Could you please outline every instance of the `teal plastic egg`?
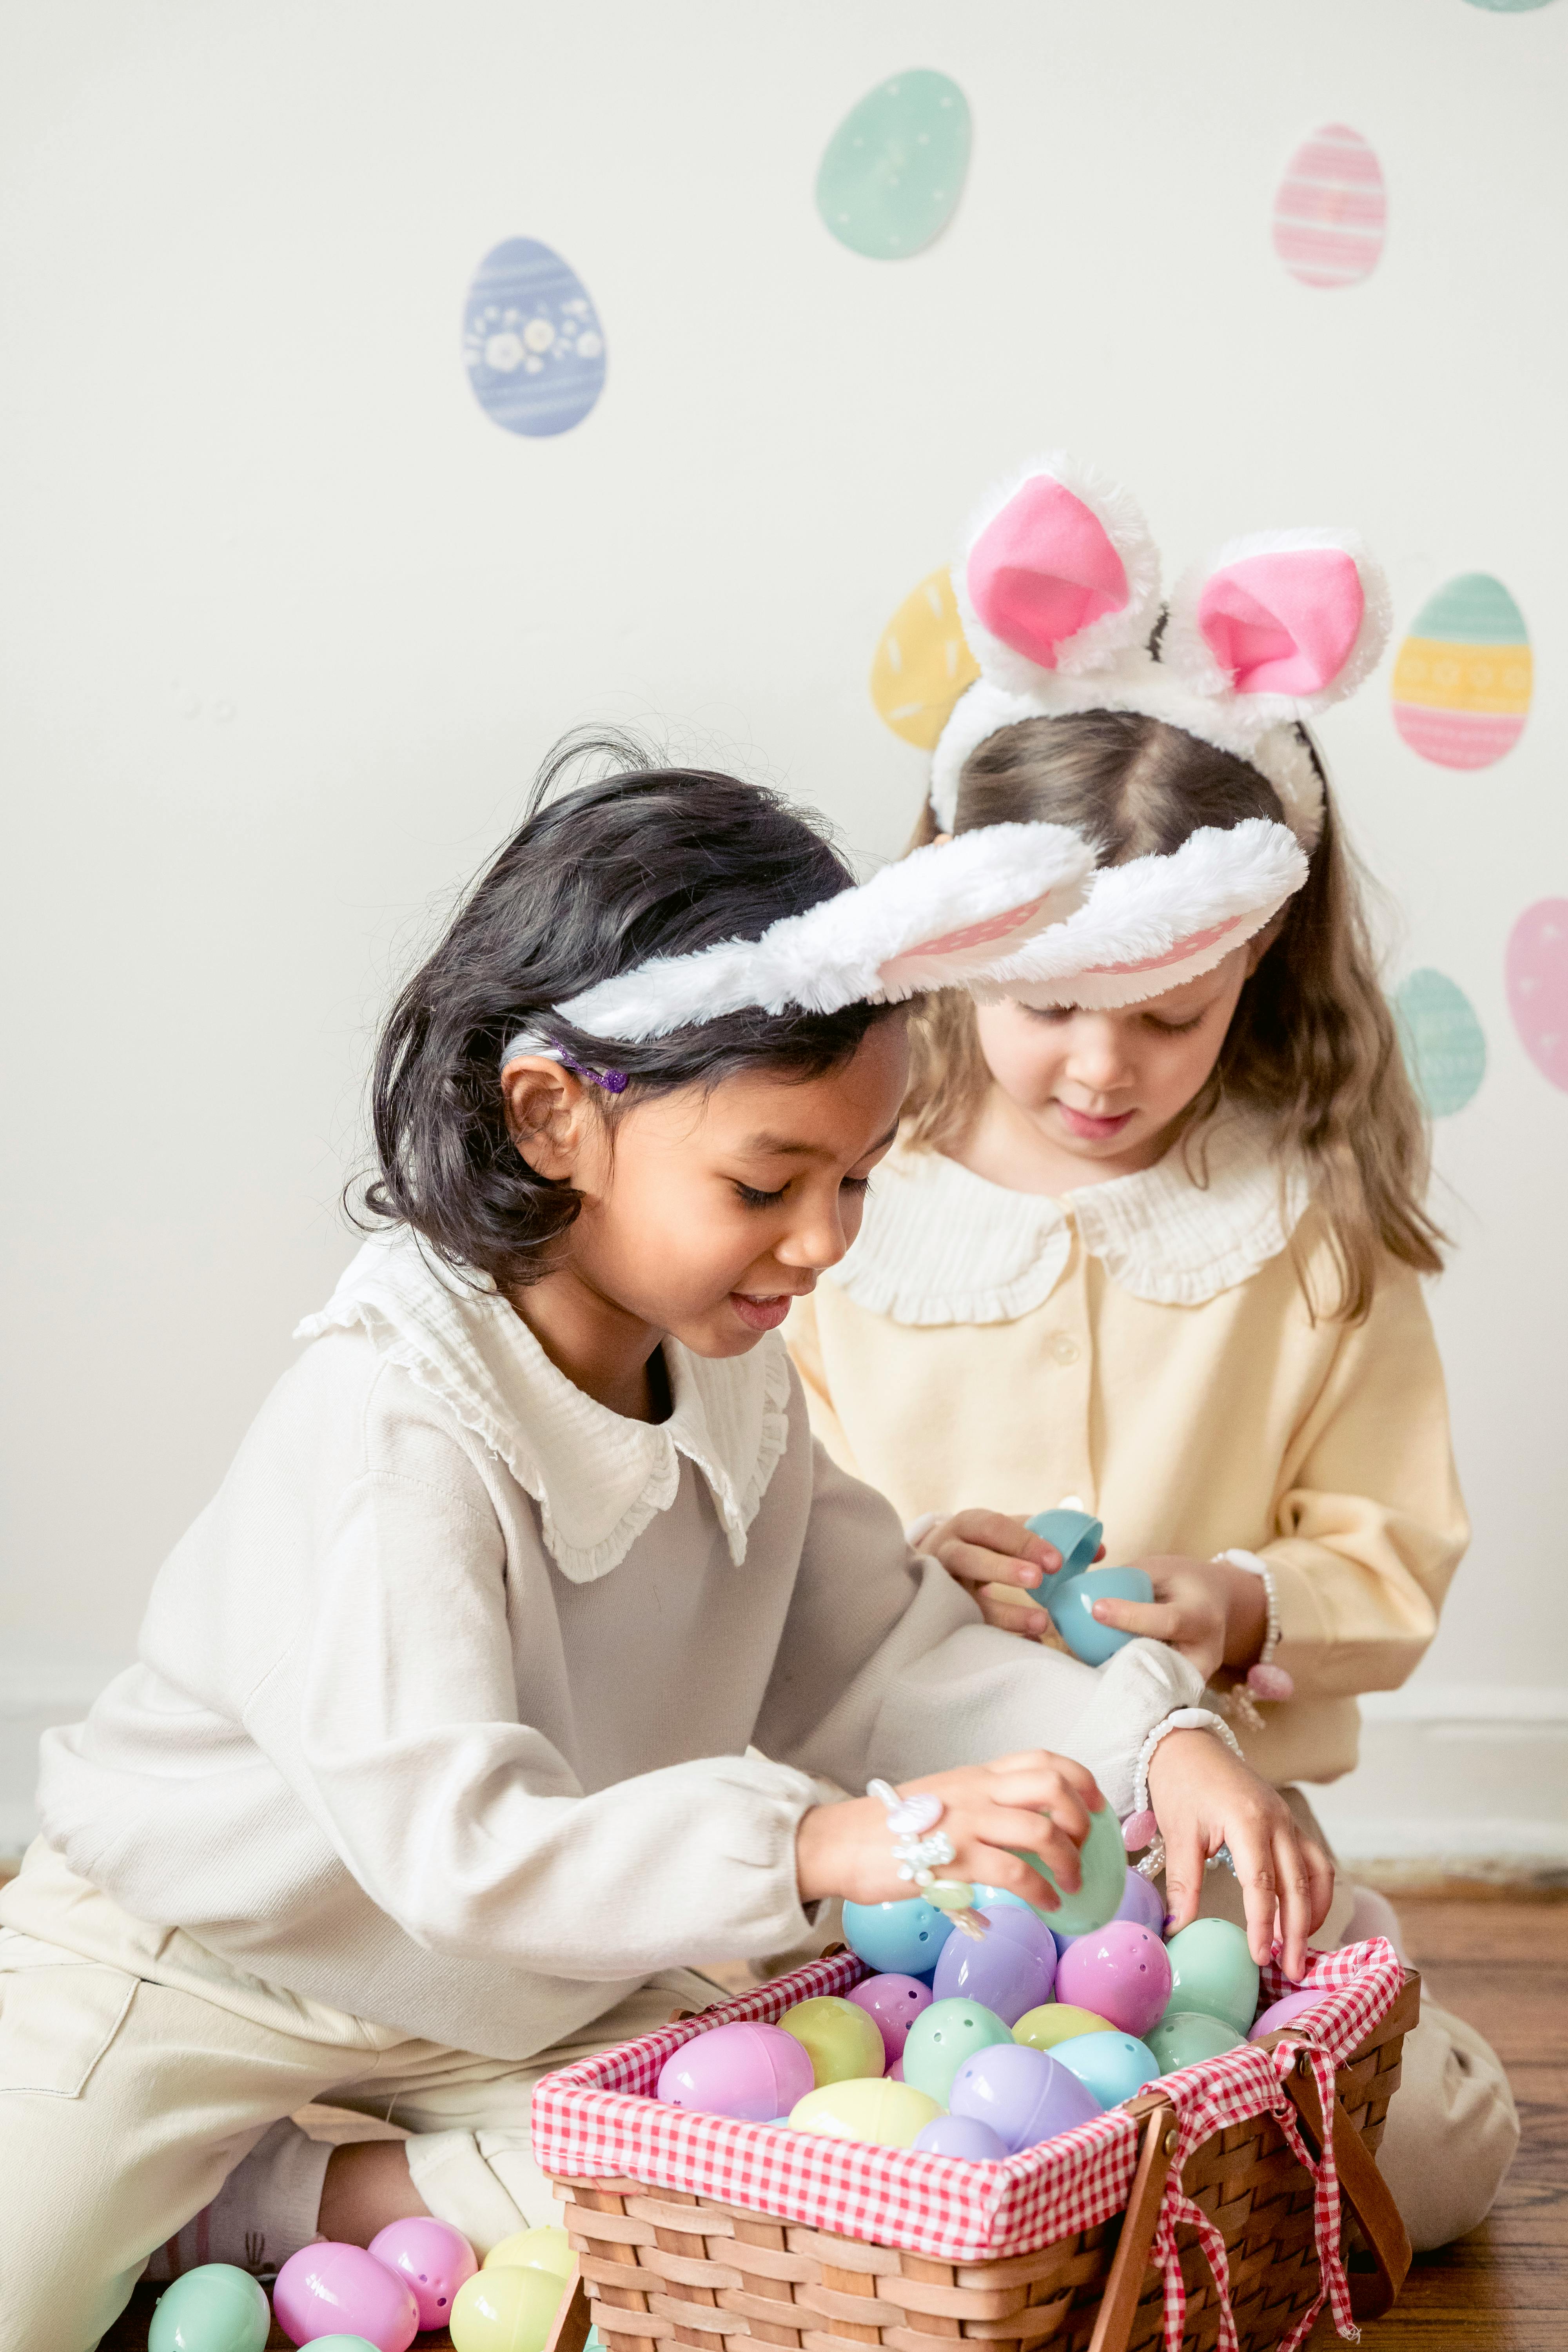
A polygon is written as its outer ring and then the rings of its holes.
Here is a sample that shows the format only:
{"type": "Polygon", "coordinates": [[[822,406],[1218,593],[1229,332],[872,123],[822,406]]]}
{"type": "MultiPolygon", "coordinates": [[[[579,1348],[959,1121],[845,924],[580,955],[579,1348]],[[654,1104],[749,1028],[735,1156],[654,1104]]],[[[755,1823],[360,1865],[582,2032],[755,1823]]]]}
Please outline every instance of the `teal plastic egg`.
{"type": "Polygon", "coordinates": [[[310,2339],[310,2352],[377,2352],[377,2347],[366,2337],[339,2333],[327,2336],[310,2339]]]}
{"type": "Polygon", "coordinates": [[[1219,2019],[1241,2036],[1246,2035],[1258,2011],[1260,1974],[1241,1928],[1221,1918],[1198,1918],[1170,1939],[1165,1948],[1172,1970],[1172,1990],[1165,2014],[1195,2011],[1219,2019]]]}
{"type": "Polygon", "coordinates": [[[1025,1862],[1037,1868],[1061,1897],[1059,1908],[1044,1915],[1052,1929],[1064,1936],[1077,1936],[1102,1927],[1115,1916],[1125,1890],[1127,1864],[1120,1823],[1112,1808],[1108,1804],[1090,1815],[1089,1834],[1080,1851],[1081,1886],[1077,1894],[1063,1894],[1054,1875],[1035,1853],[1015,1849],[1025,1862]]]}
{"type": "Polygon", "coordinates": [[[930,245],[949,223],[961,196],[969,160],[971,115],[963,92],[945,74],[917,68],[897,75],[870,91],[847,115],[827,145],[817,175],[816,199],[823,222],[838,241],[857,253],[874,258],[904,258],[930,245]]]}
{"type": "Polygon", "coordinates": [[[1242,2044],[1243,2037],[1219,2019],[1197,2011],[1168,2010],[1163,2020],[1143,2037],[1163,2073],[1167,2074],[1221,2054],[1242,2044]]]}
{"type": "Polygon", "coordinates": [[[1118,2031],[1084,2032],[1055,2042],[1048,2054],[1072,2071],[1107,2109],[1133,2095],[1164,2071],[1145,2042],[1118,2031]]]}
{"type": "Polygon", "coordinates": [[[265,2352],[272,2317],[265,2292],[251,2273],[228,2264],[206,2264],[190,2272],[172,2283],[155,2305],[148,2333],[149,2352],[265,2352]]]}
{"type": "Polygon", "coordinates": [[[989,2046],[1013,2041],[1012,2030],[995,2014],[980,2004],[954,1998],[934,2001],[913,2021],[901,2053],[905,2080],[945,2108],[954,2074],[968,2057],[989,2046]]]}
{"type": "MultiPolygon", "coordinates": [[[[1074,1577],[1092,1566],[1104,1534],[1102,1522],[1089,1514],[1066,1507],[1035,1515],[1026,1521],[1027,1528],[1057,1549],[1062,1560],[1059,1576],[1074,1577]]],[[[1041,1598],[1037,1589],[1032,1597],[1041,1598]]],[[[1047,1588],[1052,1580],[1044,1580],[1047,1588]]]]}
{"type": "Polygon", "coordinates": [[[821,2085],[805,2095],[791,2111],[789,2121],[792,2129],[831,2138],[895,2147],[911,2147],[919,2132],[943,2112],[937,2100],[906,2081],[860,2078],[842,2080],[821,2085]]]}
{"type": "Polygon", "coordinates": [[[1047,1580],[1029,1596],[1044,1603],[1055,1627],[1074,1654],[1091,1666],[1101,1665],[1135,1637],[1131,1633],[1100,1622],[1091,1612],[1097,1601],[1120,1601],[1148,1605],[1153,1599],[1153,1583],[1146,1571],[1132,1565],[1090,1568],[1079,1575],[1047,1580]]]}

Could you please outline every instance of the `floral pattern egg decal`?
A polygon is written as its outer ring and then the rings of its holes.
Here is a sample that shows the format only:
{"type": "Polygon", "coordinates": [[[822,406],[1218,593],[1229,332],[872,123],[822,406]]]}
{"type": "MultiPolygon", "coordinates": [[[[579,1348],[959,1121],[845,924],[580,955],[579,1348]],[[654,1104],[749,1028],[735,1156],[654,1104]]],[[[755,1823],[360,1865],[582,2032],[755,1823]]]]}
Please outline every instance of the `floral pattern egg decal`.
{"type": "Polygon", "coordinates": [[[603,388],[605,373],[605,336],[592,299],[572,268],[546,245],[531,238],[515,237],[498,245],[484,258],[470,288],[464,313],[463,354],[474,394],[488,415],[506,431],[533,438],[558,435],[579,424],[591,412],[603,388]]]}

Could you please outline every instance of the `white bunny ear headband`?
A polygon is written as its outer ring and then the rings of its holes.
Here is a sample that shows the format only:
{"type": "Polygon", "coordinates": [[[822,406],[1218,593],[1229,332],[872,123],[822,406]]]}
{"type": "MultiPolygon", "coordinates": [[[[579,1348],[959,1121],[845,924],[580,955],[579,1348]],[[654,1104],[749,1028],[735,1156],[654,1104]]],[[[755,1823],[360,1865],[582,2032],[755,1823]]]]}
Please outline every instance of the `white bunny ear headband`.
{"type": "MultiPolygon", "coordinates": [[[[950,844],[928,845],[799,915],[781,919],[755,940],[730,940],[687,954],[652,959],[550,1009],[555,1019],[595,1038],[635,1045],[745,1008],[834,1012],[857,1002],[895,1003],[929,989],[977,985],[1080,904],[1094,859],[1093,847],[1070,828],[1046,824],[1005,824],[978,829],[950,844]]],[[[551,1040],[526,1029],[508,1042],[501,1063],[528,1052],[551,1055],[616,1094],[626,1085],[626,1073],[588,1068],[551,1040]]]]}
{"type": "Polygon", "coordinates": [[[1159,558],[1142,514],[1126,492],[1058,452],[1024,467],[981,506],[952,577],[967,640],[982,674],[955,707],[933,753],[930,800],[939,824],[952,831],[963,763],[991,735],[1026,719],[1111,709],[1150,715],[1251,763],[1279,794],[1289,829],[1261,819],[1193,834],[1177,852],[1100,870],[1083,908],[1058,930],[1020,950],[976,987],[977,995],[1106,1007],[1136,1002],[1197,976],[1264,926],[1301,883],[1322,823],[1323,780],[1303,722],[1351,694],[1373,670],[1387,641],[1392,609],[1383,572],[1350,531],[1299,530],[1237,538],[1184,574],[1163,609],[1159,558]]]}

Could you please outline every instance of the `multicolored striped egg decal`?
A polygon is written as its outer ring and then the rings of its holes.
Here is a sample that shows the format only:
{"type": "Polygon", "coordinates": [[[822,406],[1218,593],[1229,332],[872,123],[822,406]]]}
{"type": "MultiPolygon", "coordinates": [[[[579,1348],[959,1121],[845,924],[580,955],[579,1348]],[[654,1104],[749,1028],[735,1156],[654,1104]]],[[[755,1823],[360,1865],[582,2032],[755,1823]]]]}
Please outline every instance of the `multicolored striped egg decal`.
{"type": "Polygon", "coordinates": [[[1555,898],[1538,902],[1521,916],[1509,940],[1505,960],[1505,981],[1510,1009],[1520,1038],[1534,1065],[1552,1085],[1568,1092],[1568,899],[1555,898]]]}
{"type": "Polygon", "coordinates": [[[1272,236],[1276,252],[1291,274],[1306,286],[1335,289],[1359,283],[1371,274],[1384,250],[1388,203],[1381,169],[1373,148],[1358,132],[1342,124],[1328,124],[1314,131],[1291,156],[1275,199],[1272,236]]]}
{"type": "Polygon", "coordinates": [[[515,236],[495,247],[483,259],[469,289],[463,318],[463,356],[472,390],[484,412],[506,431],[530,437],[552,436],[573,428],[587,415],[599,397],[605,377],[605,340],[595,305],[576,274],[551,247],[535,239],[515,236]]]}
{"type": "Polygon", "coordinates": [[[872,702],[884,722],[903,740],[924,750],[933,749],[959,698],[980,675],[964,636],[949,572],[944,567],[929,574],[903,601],[883,632],[872,662],[869,688],[872,702]]]}
{"type": "Polygon", "coordinates": [[[839,242],[866,257],[897,259],[917,254],[939,236],[952,216],[963,191],[970,154],[971,118],[964,94],[945,74],[918,68],[892,77],[857,103],[829,142],[818,170],[815,199],[823,222],[839,242]]]}
{"type": "Polygon", "coordinates": [[[1512,748],[1525,727],[1532,692],[1532,661],[1524,618],[1506,588],[1489,574],[1468,572],[1449,582],[1424,604],[1397,656],[1392,684],[1393,713],[1401,737],[1423,758],[1445,767],[1468,770],[1489,766],[1512,748]]]}

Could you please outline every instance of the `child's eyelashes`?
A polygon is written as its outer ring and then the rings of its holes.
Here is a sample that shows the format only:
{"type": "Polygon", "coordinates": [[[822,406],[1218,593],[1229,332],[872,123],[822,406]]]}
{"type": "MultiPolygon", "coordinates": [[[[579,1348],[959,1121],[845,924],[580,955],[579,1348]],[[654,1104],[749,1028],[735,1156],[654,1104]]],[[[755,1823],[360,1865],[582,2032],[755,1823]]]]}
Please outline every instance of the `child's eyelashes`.
{"type": "Polygon", "coordinates": [[[1192,1033],[1200,1026],[1205,1017],[1205,1009],[1184,1021],[1166,1021],[1158,1019],[1152,1015],[1146,1017],[1151,1027],[1160,1034],[1167,1035],[1179,1035],[1192,1033]]]}
{"type": "MultiPolygon", "coordinates": [[[[759,1209],[776,1205],[784,1199],[787,1186],[767,1191],[746,1185],[738,1180],[731,1180],[740,1200],[747,1206],[759,1209]]],[[[870,1178],[845,1177],[841,1182],[841,1189],[862,1198],[870,1192],[870,1178]]]]}

